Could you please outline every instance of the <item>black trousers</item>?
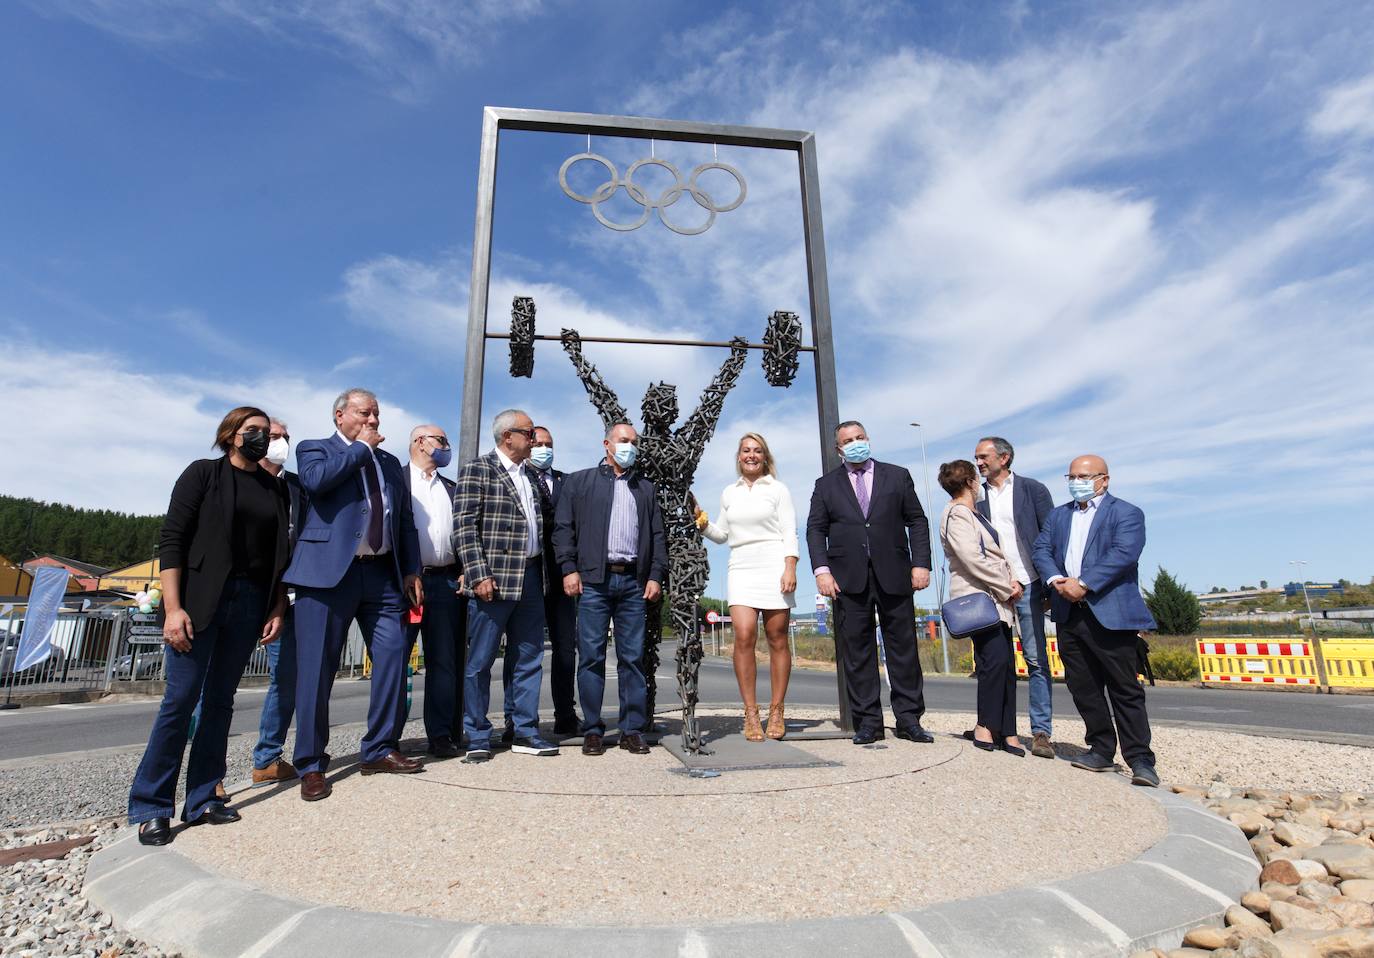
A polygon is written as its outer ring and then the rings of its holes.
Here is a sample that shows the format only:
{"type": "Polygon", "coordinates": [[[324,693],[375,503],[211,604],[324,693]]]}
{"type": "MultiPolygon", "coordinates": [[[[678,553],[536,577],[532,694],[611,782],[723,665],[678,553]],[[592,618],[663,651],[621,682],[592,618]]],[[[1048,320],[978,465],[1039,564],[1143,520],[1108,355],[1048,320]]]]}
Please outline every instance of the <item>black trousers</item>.
{"type": "Polygon", "coordinates": [[[1086,727],[1085,739],[1091,751],[1114,760],[1119,738],[1121,753],[1127,764],[1156,763],[1150,747],[1151,736],[1146,709],[1146,695],[1137,678],[1137,632],[1130,630],[1110,630],[1101,625],[1086,604],[1076,603],[1072,607],[1067,621],[1058,625],[1058,644],[1065,671],[1065,682],[1086,727]]]}
{"type": "Polygon", "coordinates": [[[852,718],[856,729],[882,729],[883,723],[874,618],[875,610],[881,627],[889,681],[891,703],[898,727],[918,725],[924,713],[923,678],[916,641],[912,594],[908,591],[898,594],[886,593],[880,589],[870,565],[867,584],[862,592],[841,592],[835,601],[836,627],[843,645],[842,662],[852,718]]]}
{"type": "Polygon", "coordinates": [[[1016,734],[1016,679],[1010,627],[1000,622],[997,626],[975,633],[971,637],[973,643],[977,685],[977,722],[992,732],[996,741],[1016,734]]]}

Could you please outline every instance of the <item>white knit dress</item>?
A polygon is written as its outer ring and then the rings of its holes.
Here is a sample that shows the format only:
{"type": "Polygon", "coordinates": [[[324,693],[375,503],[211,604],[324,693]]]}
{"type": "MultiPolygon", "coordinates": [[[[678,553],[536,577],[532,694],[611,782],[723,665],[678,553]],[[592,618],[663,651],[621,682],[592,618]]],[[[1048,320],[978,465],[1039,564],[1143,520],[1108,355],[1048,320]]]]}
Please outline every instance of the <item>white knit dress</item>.
{"type": "Polygon", "coordinates": [[[751,485],[742,478],[723,490],[719,513],[714,523],[708,522],[702,533],[714,542],[728,544],[731,550],[728,571],[728,603],[762,610],[789,609],[795,607],[795,593],[782,594],[781,583],[786,557],[799,557],[796,515],[791,496],[785,485],[770,476],[762,476],[751,485]]]}

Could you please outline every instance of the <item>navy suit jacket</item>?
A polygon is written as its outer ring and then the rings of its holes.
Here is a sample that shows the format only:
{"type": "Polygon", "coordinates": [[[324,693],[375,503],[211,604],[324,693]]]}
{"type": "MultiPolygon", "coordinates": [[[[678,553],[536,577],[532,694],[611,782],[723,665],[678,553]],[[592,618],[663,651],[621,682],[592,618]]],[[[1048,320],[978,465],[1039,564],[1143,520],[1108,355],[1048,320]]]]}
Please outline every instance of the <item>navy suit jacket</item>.
{"type": "MultiPolygon", "coordinates": [[[[1156,629],[1156,624],[1140,593],[1138,585],[1138,561],[1146,541],[1144,516],[1140,508],[1104,492],[1091,526],[1084,551],[1080,578],[1088,589],[1086,601],[1100,624],[1110,630],[1146,631],[1156,629]]],[[[1067,576],[1064,564],[1073,512],[1079,506],[1071,501],[1054,509],[1034,545],[1034,564],[1042,582],[1054,576],[1067,576]]],[[[1072,606],[1050,587],[1051,617],[1057,624],[1067,620],[1072,606]]]]}
{"type": "MultiPolygon", "coordinates": [[[[1037,574],[1032,558],[1035,543],[1054,507],[1052,497],[1044,484],[1019,474],[1013,474],[1012,481],[1013,503],[1013,516],[1016,532],[1018,553],[1032,578],[1032,586],[1038,588],[1044,582],[1037,574]]],[[[985,499],[977,503],[977,511],[986,519],[991,520],[990,503],[985,499]]]]}
{"type": "MultiPolygon", "coordinates": [[[[560,491],[553,541],[560,577],[577,571],[585,583],[598,584],[605,582],[608,559],[608,541],[615,477],[612,468],[604,462],[598,466],[573,473],[560,491]]],[[[637,507],[638,529],[636,572],[641,587],[651,580],[664,583],[668,570],[668,554],[661,512],[657,502],[653,483],[634,470],[627,481],[637,507]]]]}
{"type": "Polygon", "coordinates": [[[844,464],[820,477],[815,483],[807,524],[806,537],[812,569],[828,566],[841,591],[860,594],[867,586],[870,560],[879,585],[886,594],[911,594],[911,569],[918,568],[931,569],[931,548],[928,522],[915,491],[912,477],[906,468],[875,460],[868,517],[862,513],[844,464]]]}
{"type": "Polygon", "coordinates": [[[532,466],[528,471],[539,496],[541,510],[543,514],[543,552],[546,562],[546,594],[567,599],[562,590],[561,580],[563,574],[558,562],[553,542],[557,505],[562,493],[568,473],[552,468],[546,472],[532,466]],[[552,492],[546,488],[543,481],[546,476],[552,479],[552,492]]]}
{"type": "MultiPolygon", "coordinates": [[[[368,501],[361,473],[364,467],[371,469],[372,456],[367,445],[360,441],[348,443],[336,434],[322,440],[305,440],[296,447],[299,481],[308,498],[290,565],[283,579],[292,585],[317,588],[333,588],[343,579],[367,530],[368,501]]],[[[405,577],[420,573],[418,542],[407,484],[398,458],[379,448],[374,452],[383,476],[390,513],[391,566],[399,588],[405,577]]]]}

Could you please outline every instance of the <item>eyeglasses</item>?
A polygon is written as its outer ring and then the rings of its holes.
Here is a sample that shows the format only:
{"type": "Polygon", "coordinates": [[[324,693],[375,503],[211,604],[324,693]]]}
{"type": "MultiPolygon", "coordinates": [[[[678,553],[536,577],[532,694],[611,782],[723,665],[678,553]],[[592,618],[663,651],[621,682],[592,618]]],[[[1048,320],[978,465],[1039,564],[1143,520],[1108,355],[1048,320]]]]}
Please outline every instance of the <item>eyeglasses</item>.
{"type": "Polygon", "coordinates": [[[278,435],[271,435],[271,439],[277,439],[279,438],[288,442],[290,442],[290,437],[288,433],[283,432],[278,435]]]}
{"type": "Polygon", "coordinates": [[[534,429],[526,429],[512,428],[505,431],[508,433],[515,433],[523,436],[528,440],[532,442],[534,438],[534,429]]]}
{"type": "Polygon", "coordinates": [[[1103,473],[1099,473],[1095,474],[1085,475],[1065,474],[1063,479],[1070,480],[1094,480],[1098,478],[1106,477],[1107,474],[1103,473]]]}
{"type": "Polygon", "coordinates": [[[422,435],[417,437],[415,441],[418,442],[428,439],[434,440],[439,447],[444,448],[449,447],[450,443],[447,437],[436,435],[422,435]]]}

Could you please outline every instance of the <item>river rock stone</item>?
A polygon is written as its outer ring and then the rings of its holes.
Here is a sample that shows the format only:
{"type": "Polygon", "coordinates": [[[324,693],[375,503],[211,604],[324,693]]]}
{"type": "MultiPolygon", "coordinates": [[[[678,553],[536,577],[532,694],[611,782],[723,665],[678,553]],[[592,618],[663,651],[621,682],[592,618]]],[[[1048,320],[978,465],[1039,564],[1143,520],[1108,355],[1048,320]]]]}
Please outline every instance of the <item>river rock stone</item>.
{"type": "Polygon", "coordinates": [[[1345,844],[1330,844],[1304,850],[1303,856],[1306,860],[1318,862],[1330,873],[1338,876],[1343,879],[1374,879],[1374,849],[1345,844]]]}
{"type": "Polygon", "coordinates": [[[1296,885],[1305,879],[1313,878],[1319,879],[1327,876],[1327,870],[1321,862],[1311,859],[1304,858],[1296,860],[1274,859],[1265,865],[1259,877],[1261,884],[1275,882],[1287,885],[1296,885]]]}
{"type": "Polygon", "coordinates": [[[1332,930],[1340,927],[1340,923],[1333,915],[1323,914],[1300,907],[1294,903],[1276,901],[1271,904],[1270,915],[1270,923],[1277,932],[1292,928],[1314,930],[1332,930]]]}
{"type": "Polygon", "coordinates": [[[1347,898],[1368,903],[1374,903],[1374,880],[1366,879],[1348,879],[1341,882],[1340,887],[1341,894],[1347,898]]]}
{"type": "Polygon", "coordinates": [[[1284,958],[1306,958],[1311,955],[1320,958],[1374,958],[1374,929],[1304,930],[1294,929],[1280,933],[1270,940],[1282,948],[1291,944],[1298,947],[1306,945],[1311,951],[1283,951],[1284,958]]]}
{"type": "Polygon", "coordinates": [[[1268,895],[1260,891],[1252,891],[1244,893],[1241,899],[1241,904],[1253,913],[1261,916],[1269,911],[1270,899],[1268,895]]]}
{"type": "Polygon", "coordinates": [[[1240,937],[1231,930],[1209,926],[1201,926],[1190,930],[1184,935],[1183,942],[1184,946],[1204,949],[1208,951],[1230,947],[1239,942],[1240,937]]]}
{"type": "Polygon", "coordinates": [[[1310,826],[1295,822],[1280,821],[1274,825],[1274,836],[1278,842],[1286,846],[1306,848],[1320,845],[1326,836],[1319,828],[1310,826]]]}
{"type": "Polygon", "coordinates": [[[1322,905],[1324,909],[1337,917],[1343,926],[1352,927],[1374,927],[1374,907],[1368,903],[1342,897],[1329,900],[1322,905]]]}
{"type": "Polygon", "coordinates": [[[1297,887],[1298,895],[1320,904],[1328,901],[1339,896],[1340,893],[1335,886],[1315,879],[1304,879],[1297,887]]]}
{"type": "Polygon", "coordinates": [[[1241,932],[1242,938],[1258,936],[1265,937],[1272,935],[1272,930],[1269,924],[1241,905],[1232,905],[1227,908],[1224,917],[1227,926],[1241,932]]]}
{"type": "Polygon", "coordinates": [[[1269,819],[1255,811],[1239,811],[1228,814],[1229,820],[1238,827],[1248,837],[1255,836],[1271,827],[1269,819]]]}

